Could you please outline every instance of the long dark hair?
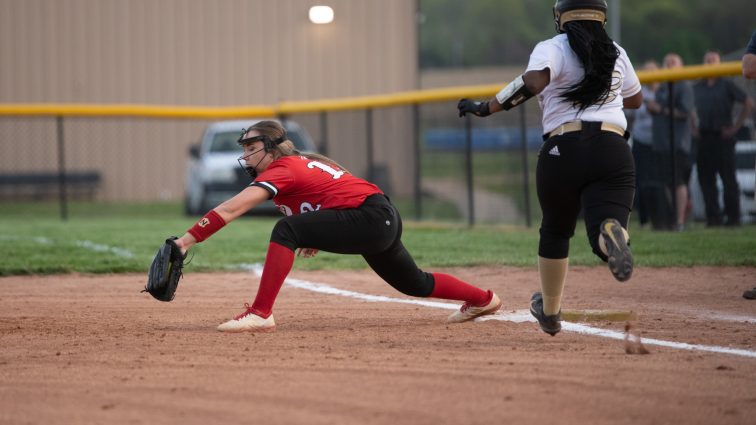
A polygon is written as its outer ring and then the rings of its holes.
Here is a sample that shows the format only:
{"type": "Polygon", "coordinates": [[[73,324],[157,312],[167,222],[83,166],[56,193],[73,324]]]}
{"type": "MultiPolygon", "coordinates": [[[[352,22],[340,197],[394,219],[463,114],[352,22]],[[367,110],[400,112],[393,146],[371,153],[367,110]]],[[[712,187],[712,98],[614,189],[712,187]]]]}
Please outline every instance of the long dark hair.
{"type": "Polygon", "coordinates": [[[612,83],[612,75],[616,60],[619,56],[619,51],[604,29],[602,23],[594,21],[581,20],[566,22],[563,27],[571,48],[578,57],[583,66],[585,73],[582,80],[568,88],[561,96],[576,106],[582,111],[595,104],[604,104],[608,98],[612,83]]]}
{"type": "Polygon", "coordinates": [[[247,129],[247,133],[252,130],[256,131],[261,135],[265,135],[274,140],[278,140],[283,137],[284,141],[277,143],[270,147],[275,159],[287,156],[301,156],[335,166],[348,173],[349,171],[334,160],[321,154],[300,152],[296,149],[293,143],[286,136],[285,130],[281,124],[275,121],[269,120],[264,120],[256,123],[247,129]]]}

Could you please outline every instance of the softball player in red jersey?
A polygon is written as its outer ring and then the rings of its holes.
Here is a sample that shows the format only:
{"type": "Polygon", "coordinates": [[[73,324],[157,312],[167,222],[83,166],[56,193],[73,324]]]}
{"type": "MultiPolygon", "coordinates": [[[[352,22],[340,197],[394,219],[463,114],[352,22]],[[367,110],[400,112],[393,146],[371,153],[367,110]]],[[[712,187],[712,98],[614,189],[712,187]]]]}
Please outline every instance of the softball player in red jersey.
{"type": "Polygon", "coordinates": [[[321,155],[296,152],[285,131],[276,121],[261,121],[245,130],[238,142],[245,150],[239,161],[255,180],[238,194],[212,210],[176,241],[184,253],[195,244],[204,240],[228,223],[266,200],[271,199],[286,216],[277,222],[273,229],[256,298],[251,306],[245,303],[246,311],[218,327],[222,332],[269,332],[275,329],[272,308],[279,291],[293,264],[295,252],[304,257],[314,256],[319,250],[336,253],[362,255],[368,264],[382,279],[404,294],[417,297],[430,297],[463,301],[462,307],[448,318],[448,322],[465,322],[480,316],[495,313],[501,306],[501,300],[491,291],[485,291],[446,274],[425,272],[419,268],[401,242],[402,222],[397,210],[377,186],[353,175],[330,158],[321,155]]]}
{"type": "Polygon", "coordinates": [[[543,110],[544,143],[539,154],[536,172],[537,192],[543,215],[540,231],[538,257],[541,291],[532,295],[530,309],[543,331],[553,336],[561,330],[560,304],[568,266],[569,240],[574,234],[579,211],[583,209],[589,242],[595,254],[608,263],[611,272],[618,281],[627,281],[632,274],[633,258],[628,245],[629,238],[626,229],[635,191],[635,170],[631,152],[624,136],[628,136],[623,108],[638,108],[642,101],[641,86],[631,63],[624,50],[610,39],[605,30],[607,5],[605,0],[556,0],[553,12],[558,35],[537,44],[531,55],[527,70],[487,102],[475,102],[462,98],[458,104],[460,116],[471,113],[477,116],[485,116],[517,106],[536,95],[543,110]]]}

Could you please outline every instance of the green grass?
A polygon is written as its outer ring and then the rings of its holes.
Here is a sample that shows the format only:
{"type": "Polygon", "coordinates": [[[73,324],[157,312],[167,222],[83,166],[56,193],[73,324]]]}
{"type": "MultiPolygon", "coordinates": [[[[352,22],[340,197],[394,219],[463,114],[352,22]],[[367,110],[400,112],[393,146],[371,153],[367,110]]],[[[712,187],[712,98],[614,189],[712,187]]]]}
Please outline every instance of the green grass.
{"type": "MultiPolygon", "coordinates": [[[[523,168],[521,152],[517,151],[487,151],[483,152],[474,152],[472,157],[473,165],[473,180],[476,188],[507,196],[513,201],[521,214],[525,214],[525,204],[523,168]]],[[[424,153],[424,159],[422,163],[422,176],[423,180],[442,179],[457,179],[462,186],[466,186],[464,157],[463,153],[451,151],[429,151],[424,153]]],[[[535,174],[537,159],[537,152],[529,151],[527,156],[529,181],[529,191],[532,222],[540,221],[540,211],[537,206],[537,196],[535,182],[535,174]]],[[[423,210],[432,211],[431,207],[423,210]]],[[[524,217],[521,224],[525,223],[524,217]]]]}
{"type": "MultiPolygon", "coordinates": [[[[0,205],[0,218],[3,224],[0,234],[0,275],[45,274],[76,272],[95,273],[145,272],[157,248],[167,236],[181,234],[194,223],[195,219],[183,216],[180,205],[174,204],[78,204],[71,207],[69,220],[62,222],[56,205],[0,205]]],[[[405,221],[403,241],[421,267],[493,265],[535,266],[538,241],[537,227],[531,228],[495,226],[467,227],[455,225],[405,221]]],[[[699,225],[686,232],[676,233],[631,229],[637,266],[656,267],[705,265],[716,266],[756,266],[756,226],[752,225],[736,229],[707,229],[699,225]]],[[[263,261],[271,230],[277,218],[265,217],[243,217],[229,225],[210,239],[196,247],[189,271],[222,270],[263,261]]],[[[358,269],[366,267],[362,257],[321,253],[313,259],[297,259],[295,267],[301,269],[358,269]]],[[[600,261],[590,252],[583,227],[579,225],[571,247],[571,265],[601,265],[600,261]]]]}
{"type": "MultiPolygon", "coordinates": [[[[463,220],[463,216],[455,205],[451,202],[438,199],[427,196],[423,196],[422,201],[422,219],[432,221],[455,222],[459,222],[463,220]]],[[[410,199],[396,198],[391,197],[392,202],[398,209],[403,220],[410,220],[414,219],[416,213],[414,200],[410,199]]]]}

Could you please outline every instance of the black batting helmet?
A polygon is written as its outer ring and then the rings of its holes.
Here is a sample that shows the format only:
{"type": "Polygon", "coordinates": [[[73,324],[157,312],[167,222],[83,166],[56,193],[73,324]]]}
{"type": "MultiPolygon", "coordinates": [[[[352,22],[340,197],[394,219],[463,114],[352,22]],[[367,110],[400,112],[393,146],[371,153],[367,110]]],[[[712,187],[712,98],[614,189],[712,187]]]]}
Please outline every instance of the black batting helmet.
{"type": "Polygon", "coordinates": [[[602,24],[606,24],[607,2],[604,0],[557,0],[553,8],[554,21],[557,33],[564,33],[563,26],[565,22],[585,20],[602,22],[602,24]]]}

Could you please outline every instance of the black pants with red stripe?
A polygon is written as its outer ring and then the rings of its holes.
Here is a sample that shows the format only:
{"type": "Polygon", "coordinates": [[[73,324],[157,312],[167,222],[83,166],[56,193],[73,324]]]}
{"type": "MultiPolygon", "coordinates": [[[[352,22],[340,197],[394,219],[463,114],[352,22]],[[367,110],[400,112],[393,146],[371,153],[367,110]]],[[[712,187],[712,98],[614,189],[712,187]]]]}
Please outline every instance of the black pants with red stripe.
{"type": "Polygon", "coordinates": [[[582,130],[552,137],[546,140],[539,153],[536,172],[537,192],[543,215],[540,231],[539,256],[551,259],[568,258],[570,239],[574,234],[579,213],[582,208],[588,239],[593,252],[603,260],[607,259],[599,248],[598,241],[601,221],[614,217],[626,229],[632,207],[635,188],[635,168],[631,150],[625,138],[617,134],[600,130],[600,123],[584,122],[582,130]]]}
{"type": "Polygon", "coordinates": [[[311,248],[339,254],[359,254],[363,256],[371,268],[383,279],[397,290],[407,295],[418,297],[428,297],[434,290],[434,279],[432,275],[421,270],[401,242],[402,226],[401,218],[397,210],[384,195],[377,194],[368,197],[359,208],[338,210],[334,209],[321,210],[285,217],[276,224],[271,235],[271,241],[295,250],[299,248],[311,248]]]}

